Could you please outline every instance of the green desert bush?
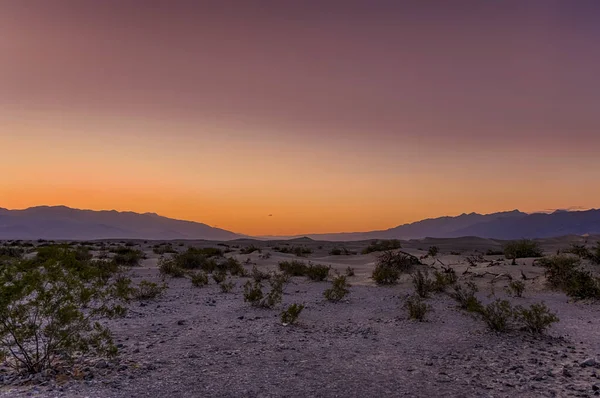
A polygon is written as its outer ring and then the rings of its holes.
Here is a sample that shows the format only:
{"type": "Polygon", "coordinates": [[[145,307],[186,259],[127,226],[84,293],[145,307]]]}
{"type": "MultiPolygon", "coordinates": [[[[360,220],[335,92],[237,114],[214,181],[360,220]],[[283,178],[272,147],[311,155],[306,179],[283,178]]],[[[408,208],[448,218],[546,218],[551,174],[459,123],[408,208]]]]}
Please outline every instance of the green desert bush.
{"type": "Polygon", "coordinates": [[[506,258],[514,260],[519,258],[523,258],[542,257],[543,253],[538,243],[532,240],[526,239],[515,241],[508,242],[504,246],[504,254],[506,258]]]}
{"type": "Polygon", "coordinates": [[[332,286],[324,291],[324,296],[328,301],[337,302],[341,300],[350,293],[349,288],[351,285],[347,283],[346,275],[340,275],[335,277],[332,282],[332,286]]]}
{"type": "Polygon", "coordinates": [[[218,284],[219,284],[223,283],[226,279],[227,278],[227,274],[225,270],[217,270],[219,271],[215,271],[212,275],[213,280],[218,284]]]}
{"type": "Polygon", "coordinates": [[[5,363],[17,372],[38,373],[78,355],[101,356],[116,354],[117,350],[112,341],[110,330],[103,324],[102,320],[124,315],[125,309],[119,304],[129,298],[120,296],[123,289],[119,288],[116,276],[107,278],[105,273],[89,261],[78,260],[74,250],[63,247],[53,247],[42,258],[5,262],[0,269],[0,356],[5,357],[5,363]]]}
{"type": "Polygon", "coordinates": [[[237,259],[233,258],[226,258],[221,262],[217,264],[217,270],[227,271],[233,276],[246,276],[247,272],[242,265],[237,259]]]}
{"type": "Polygon", "coordinates": [[[584,245],[572,244],[569,249],[568,249],[564,252],[573,254],[583,259],[587,259],[591,258],[592,254],[592,252],[584,245]]]}
{"type": "Polygon", "coordinates": [[[554,323],[559,321],[558,317],[548,309],[544,303],[533,304],[528,308],[516,307],[515,314],[518,320],[522,325],[523,329],[533,334],[542,334],[554,323]]]}
{"type": "Polygon", "coordinates": [[[178,266],[174,259],[170,258],[161,257],[158,261],[158,265],[159,273],[163,276],[170,276],[176,278],[184,277],[187,271],[178,266]]]}
{"type": "Polygon", "coordinates": [[[272,308],[281,302],[283,294],[283,289],[286,282],[286,278],[279,275],[273,275],[269,281],[271,289],[265,296],[262,290],[262,286],[261,282],[256,282],[247,281],[244,287],[244,301],[249,302],[253,306],[265,308],[272,308]]]}
{"type": "Polygon", "coordinates": [[[339,248],[332,248],[330,252],[329,251],[329,255],[336,256],[342,255],[342,250],[339,248]]]}
{"type": "Polygon", "coordinates": [[[600,299],[600,279],[594,276],[588,271],[581,269],[581,259],[564,254],[555,256],[547,257],[538,260],[538,264],[545,268],[545,275],[550,286],[563,291],[569,296],[578,299],[600,299]]]}
{"type": "Polygon", "coordinates": [[[375,252],[388,251],[402,248],[400,241],[396,239],[391,240],[376,240],[370,243],[366,248],[362,250],[362,254],[367,254],[375,252]]]}
{"type": "Polygon", "coordinates": [[[240,249],[240,254],[248,255],[256,251],[259,253],[263,252],[262,251],[259,247],[256,247],[255,245],[251,245],[240,249]]]}
{"type": "Polygon", "coordinates": [[[134,290],[133,297],[138,300],[151,300],[163,295],[168,286],[165,284],[160,285],[154,282],[151,282],[146,280],[142,280],[139,284],[134,290]]]}
{"type": "Polygon", "coordinates": [[[525,290],[525,283],[522,281],[516,280],[514,280],[509,282],[507,289],[508,292],[515,297],[522,297],[523,294],[525,290]]]}
{"type": "Polygon", "coordinates": [[[0,258],[3,257],[14,258],[18,259],[22,257],[25,252],[25,250],[20,247],[6,246],[0,246],[0,258]]]}
{"type": "Polygon", "coordinates": [[[317,264],[309,264],[306,270],[306,276],[310,279],[314,281],[322,281],[326,280],[329,275],[330,267],[328,266],[317,264]]]}
{"type": "Polygon", "coordinates": [[[145,257],[144,253],[139,250],[124,246],[119,246],[110,250],[114,255],[112,259],[115,263],[121,266],[126,266],[130,267],[139,266],[140,261],[145,257]]]}
{"type": "Polygon", "coordinates": [[[282,324],[286,325],[291,324],[295,324],[300,314],[304,308],[304,305],[293,303],[285,310],[280,314],[282,324]]]}
{"type": "Polygon", "coordinates": [[[221,283],[220,284],[221,292],[226,293],[230,293],[233,289],[235,287],[235,283],[231,280],[229,280],[221,283]]]}
{"type": "Polygon", "coordinates": [[[355,275],[355,271],[353,267],[348,266],[346,270],[346,276],[351,277],[355,275]]]}
{"type": "Polygon", "coordinates": [[[261,282],[265,280],[267,280],[271,278],[270,274],[259,270],[256,266],[253,266],[251,274],[252,278],[257,282],[261,282]]]}
{"type": "Polygon", "coordinates": [[[441,272],[436,270],[433,274],[434,275],[434,279],[433,283],[432,290],[439,293],[445,292],[448,287],[453,285],[457,282],[458,278],[455,271],[451,268],[447,268],[441,272]]]}
{"type": "Polygon", "coordinates": [[[201,249],[190,247],[188,249],[180,253],[176,253],[173,257],[173,261],[175,262],[176,266],[185,270],[191,270],[200,269],[206,272],[213,272],[217,267],[217,261],[213,258],[219,256],[219,253],[223,252],[219,249],[209,248],[205,249],[201,249]]]}
{"type": "Polygon", "coordinates": [[[426,270],[424,271],[418,270],[411,275],[413,286],[417,295],[421,298],[428,298],[431,292],[434,291],[434,281],[429,278],[429,274],[426,270]]]}
{"type": "Polygon", "coordinates": [[[208,276],[205,272],[201,271],[190,274],[190,277],[192,285],[196,287],[201,287],[206,285],[209,283],[208,276]]]}
{"type": "Polygon", "coordinates": [[[264,295],[262,291],[262,286],[261,282],[257,281],[253,283],[248,280],[244,286],[244,301],[249,303],[254,306],[258,306],[262,299],[263,299],[264,295]]]}
{"type": "Polygon", "coordinates": [[[158,255],[163,255],[171,253],[177,253],[177,250],[173,248],[172,244],[168,243],[164,244],[158,244],[153,246],[153,252],[158,255]]]}
{"type": "Polygon", "coordinates": [[[291,276],[305,276],[307,271],[307,266],[304,262],[295,260],[289,261],[283,261],[278,264],[280,271],[281,271],[291,276]]]}
{"type": "Polygon", "coordinates": [[[505,332],[511,328],[511,322],[515,317],[514,310],[509,302],[506,300],[499,299],[483,307],[480,313],[482,318],[488,327],[490,329],[497,332],[505,332]]]}
{"type": "Polygon", "coordinates": [[[420,264],[420,262],[416,257],[400,252],[387,251],[379,255],[375,269],[373,270],[372,277],[378,285],[388,285],[397,283],[401,273],[410,272],[415,265],[420,264]]]}
{"type": "Polygon", "coordinates": [[[476,313],[481,312],[482,308],[481,302],[477,299],[476,294],[478,290],[477,286],[472,282],[467,282],[466,285],[458,284],[454,286],[454,291],[448,294],[458,303],[459,308],[467,311],[476,313]]]}
{"type": "Polygon", "coordinates": [[[408,311],[409,319],[413,319],[420,322],[424,321],[427,313],[431,310],[431,306],[424,302],[419,295],[413,295],[408,298],[405,303],[405,307],[408,311]]]}
{"type": "Polygon", "coordinates": [[[428,256],[432,257],[436,257],[437,256],[439,252],[439,248],[436,246],[430,246],[428,250],[428,256]]]}

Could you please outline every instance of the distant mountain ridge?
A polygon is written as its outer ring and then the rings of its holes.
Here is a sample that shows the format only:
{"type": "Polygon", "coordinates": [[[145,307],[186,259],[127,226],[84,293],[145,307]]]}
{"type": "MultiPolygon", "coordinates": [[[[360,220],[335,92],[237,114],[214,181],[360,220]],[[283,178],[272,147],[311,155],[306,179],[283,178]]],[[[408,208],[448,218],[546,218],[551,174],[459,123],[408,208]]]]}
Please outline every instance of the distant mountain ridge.
{"type": "MultiPolygon", "coordinates": [[[[40,206],[22,210],[9,210],[0,208],[0,239],[53,239],[57,240],[132,239],[167,240],[180,239],[229,240],[248,238],[250,237],[195,222],[172,219],[151,213],[82,210],[61,206],[40,206]]],[[[470,213],[452,217],[448,216],[428,219],[379,231],[321,234],[313,234],[284,237],[261,237],[257,239],[295,239],[305,237],[317,240],[350,241],[381,239],[393,239],[452,238],[470,236],[497,239],[545,238],[569,235],[600,234],[600,210],[592,209],[583,211],[569,211],[559,210],[549,214],[543,213],[528,214],[516,210],[487,214],[470,213]]]]}
{"type": "Polygon", "coordinates": [[[143,214],[131,212],[81,210],[62,206],[40,206],[21,210],[11,210],[0,208],[0,239],[52,239],[56,240],[135,239],[163,240],[180,239],[230,240],[245,237],[243,235],[195,222],[171,219],[152,213],[143,214]]]}

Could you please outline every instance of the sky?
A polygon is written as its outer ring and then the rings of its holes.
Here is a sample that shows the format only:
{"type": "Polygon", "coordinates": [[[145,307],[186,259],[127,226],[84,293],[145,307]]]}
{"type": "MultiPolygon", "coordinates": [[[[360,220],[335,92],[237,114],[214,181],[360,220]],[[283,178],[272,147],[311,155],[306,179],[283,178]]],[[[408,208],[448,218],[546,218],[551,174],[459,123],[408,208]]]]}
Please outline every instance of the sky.
{"type": "Polygon", "coordinates": [[[297,1],[0,0],[0,207],[15,209],[39,205],[65,205],[78,208],[155,212],[168,217],[192,220],[250,235],[282,235],[383,229],[429,217],[518,209],[529,212],[570,207],[600,208],[600,4],[594,0],[444,1],[342,0],[297,1]]]}

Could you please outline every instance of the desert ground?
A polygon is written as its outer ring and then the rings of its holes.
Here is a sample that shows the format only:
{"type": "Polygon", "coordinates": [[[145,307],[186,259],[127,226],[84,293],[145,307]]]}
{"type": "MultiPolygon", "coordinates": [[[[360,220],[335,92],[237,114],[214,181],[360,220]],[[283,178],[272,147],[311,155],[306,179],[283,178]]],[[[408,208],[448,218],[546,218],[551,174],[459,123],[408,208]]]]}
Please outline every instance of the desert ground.
{"type": "MultiPolygon", "coordinates": [[[[414,291],[410,275],[402,275],[397,285],[377,286],[371,278],[379,253],[359,254],[370,242],[324,242],[305,239],[290,241],[241,240],[226,242],[189,241],[171,242],[178,252],[188,247],[230,247],[226,256],[238,259],[249,272],[254,266],[263,271],[277,271],[280,261],[298,260],[331,266],[329,281],[315,282],[303,277],[294,277],[285,285],[282,303],[272,309],[256,308],[243,300],[243,285],[250,277],[231,277],[235,284],[231,293],[223,293],[214,281],[203,287],[194,287],[188,278],[165,278],[168,287],[163,296],[147,301],[132,301],[126,317],[108,321],[120,352],[115,359],[94,361],[69,378],[47,380],[14,377],[0,366],[0,395],[10,397],[276,397],[586,397],[600,395],[600,302],[570,299],[564,293],[548,289],[543,270],[532,258],[518,259],[515,266],[501,254],[485,255],[490,251],[500,251],[504,242],[479,238],[402,240],[402,250],[421,259],[423,269],[441,269],[442,265],[453,268],[461,282],[472,281],[479,287],[478,298],[484,303],[503,297],[517,306],[543,302],[561,319],[540,337],[518,330],[502,333],[490,331],[480,319],[458,308],[456,302],[446,293],[434,294],[425,301],[433,308],[422,322],[409,319],[403,302],[414,291]],[[326,300],[323,295],[336,271],[343,275],[350,266],[356,274],[348,277],[350,294],[335,304],[326,300]],[[306,305],[296,324],[282,325],[280,312],[293,302],[306,305]],[[286,245],[310,248],[313,252],[304,257],[272,250],[286,245]],[[522,280],[526,287],[523,297],[514,297],[505,290],[511,280],[522,280]],[[240,254],[240,250],[251,245],[261,247],[261,253],[240,254]],[[344,248],[358,254],[330,255],[332,248],[344,248]],[[426,256],[431,245],[440,248],[437,257],[426,256]]],[[[135,241],[133,246],[144,251],[146,258],[126,272],[134,282],[145,280],[161,283],[163,279],[157,267],[160,256],[152,251],[156,241],[135,241]]],[[[596,242],[600,237],[565,237],[539,241],[545,254],[554,254],[573,243],[596,242]]]]}

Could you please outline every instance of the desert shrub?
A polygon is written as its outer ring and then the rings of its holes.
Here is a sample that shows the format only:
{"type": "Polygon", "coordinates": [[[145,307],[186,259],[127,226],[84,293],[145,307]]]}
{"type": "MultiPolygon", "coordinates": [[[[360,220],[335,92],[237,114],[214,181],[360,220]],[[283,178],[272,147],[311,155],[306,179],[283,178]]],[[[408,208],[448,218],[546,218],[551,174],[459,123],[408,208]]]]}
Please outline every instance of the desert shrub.
{"type": "Polygon", "coordinates": [[[386,285],[397,283],[401,273],[410,272],[415,264],[420,264],[420,262],[416,257],[400,252],[387,251],[381,254],[378,258],[376,266],[372,274],[372,277],[377,284],[386,285]]]}
{"type": "Polygon", "coordinates": [[[600,298],[600,280],[592,275],[591,273],[580,268],[581,263],[580,259],[566,255],[556,255],[558,256],[546,257],[537,261],[545,270],[545,275],[550,286],[562,290],[568,295],[577,299],[596,298],[600,298]]]}
{"type": "Polygon", "coordinates": [[[503,255],[506,253],[502,250],[492,249],[488,249],[485,254],[488,256],[498,256],[503,255]]]}
{"type": "Polygon", "coordinates": [[[538,243],[534,241],[526,239],[515,241],[508,242],[504,246],[504,254],[507,259],[527,258],[536,257],[542,257],[543,255],[542,251],[538,243]]]}
{"type": "Polygon", "coordinates": [[[429,305],[423,301],[419,295],[413,295],[408,298],[405,303],[405,307],[408,311],[409,319],[417,320],[420,322],[424,321],[426,314],[432,309],[429,305]]]}
{"type": "Polygon", "coordinates": [[[279,263],[279,269],[283,272],[291,276],[305,276],[307,271],[307,266],[304,262],[295,260],[289,261],[283,261],[279,263]]]}
{"type": "Polygon", "coordinates": [[[162,255],[170,253],[177,253],[177,250],[173,248],[172,244],[168,243],[166,244],[158,244],[153,246],[153,252],[158,255],[162,255]]]}
{"type": "Polygon", "coordinates": [[[209,283],[208,276],[207,274],[201,271],[194,273],[191,274],[191,282],[193,286],[197,287],[201,287],[206,285],[209,283]]]}
{"type": "Polygon", "coordinates": [[[233,289],[235,286],[235,284],[232,280],[228,280],[228,281],[220,283],[221,292],[226,293],[230,293],[233,289]]]}
{"type": "Polygon", "coordinates": [[[519,280],[515,281],[510,281],[508,286],[507,288],[508,292],[514,296],[515,297],[522,297],[523,294],[525,290],[525,283],[522,281],[517,281],[519,280]]]}
{"type": "Polygon", "coordinates": [[[588,259],[592,257],[592,252],[584,245],[572,244],[569,249],[568,248],[565,252],[573,254],[579,257],[584,259],[588,259]]]}
{"type": "Polygon", "coordinates": [[[375,252],[395,250],[396,249],[400,249],[401,245],[400,241],[396,239],[390,240],[376,240],[370,243],[366,248],[362,250],[362,254],[367,254],[375,252]]]}
{"type": "Polygon", "coordinates": [[[486,324],[491,330],[499,332],[506,332],[511,326],[511,321],[515,318],[515,314],[513,308],[507,300],[502,300],[498,299],[484,307],[480,312],[482,318],[486,324]]]}
{"type": "Polygon", "coordinates": [[[246,276],[246,271],[242,265],[237,259],[233,258],[228,258],[221,262],[216,265],[218,270],[228,271],[233,276],[246,276]]]}
{"type": "Polygon", "coordinates": [[[433,274],[434,276],[434,280],[432,283],[432,291],[439,292],[437,293],[445,292],[448,287],[455,284],[457,282],[458,278],[455,271],[451,268],[447,268],[442,272],[436,270],[433,274]]]}
{"type": "Polygon", "coordinates": [[[284,325],[293,324],[295,323],[303,309],[304,309],[304,305],[295,303],[290,305],[287,309],[282,312],[280,316],[281,317],[281,321],[284,325]]]}
{"type": "Polygon", "coordinates": [[[596,264],[600,264],[600,242],[597,242],[596,246],[591,253],[590,258],[591,261],[596,264]]]}
{"type": "Polygon", "coordinates": [[[271,288],[271,290],[265,295],[262,290],[262,286],[261,282],[256,282],[247,281],[244,287],[244,300],[251,303],[251,305],[264,308],[272,308],[282,301],[283,289],[286,279],[278,275],[273,275],[269,281],[271,288]]]}
{"type": "Polygon", "coordinates": [[[348,266],[346,270],[346,275],[349,277],[351,277],[355,275],[355,271],[353,267],[348,266]]]}
{"type": "Polygon", "coordinates": [[[554,323],[559,321],[558,317],[553,312],[552,314],[543,302],[539,304],[533,304],[528,308],[517,307],[515,311],[515,315],[518,320],[523,326],[524,329],[534,334],[541,334],[554,323]]]}
{"type": "Polygon", "coordinates": [[[25,250],[20,247],[6,246],[0,246],[0,258],[2,257],[17,258],[17,259],[22,257],[25,251],[25,250]]]}
{"type": "Polygon", "coordinates": [[[324,296],[328,301],[337,302],[343,299],[346,295],[350,293],[349,288],[351,285],[347,283],[346,275],[341,275],[334,278],[332,282],[332,286],[324,291],[324,296]]]}
{"type": "Polygon", "coordinates": [[[342,250],[338,248],[332,248],[330,252],[329,251],[329,255],[333,255],[336,256],[342,255],[342,250]]]}
{"type": "Polygon", "coordinates": [[[246,247],[245,247],[240,250],[240,254],[246,254],[244,255],[250,254],[256,251],[258,251],[258,253],[262,253],[261,249],[253,245],[251,245],[246,247]]]}
{"type": "Polygon", "coordinates": [[[305,247],[300,246],[294,247],[284,246],[282,247],[274,247],[273,250],[281,253],[285,253],[294,254],[299,257],[305,257],[313,252],[312,249],[305,247]]]}
{"type": "Polygon", "coordinates": [[[449,294],[452,298],[456,300],[460,308],[469,312],[481,312],[482,308],[481,302],[477,299],[476,294],[478,290],[477,286],[473,282],[469,282],[465,285],[458,284],[454,286],[454,291],[449,294]]]}
{"type": "MultiPolygon", "coordinates": [[[[177,267],[188,270],[193,269],[201,269],[206,272],[213,272],[217,267],[217,263],[212,257],[211,259],[207,253],[212,253],[214,258],[215,252],[207,249],[201,249],[189,247],[188,249],[181,253],[177,253],[172,257],[177,267]]],[[[219,249],[214,249],[219,252],[219,249]]]]}
{"type": "Polygon", "coordinates": [[[186,272],[183,268],[179,267],[174,259],[167,258],[161,257],[158,261],[158,268],[161,275],[166,276],[170,276],[176,278],[180,277],[184,277],[186,272]]]}
{"type": "Polygon", "coordinates": [[[411,275],[413,286],[417,295],[422,298],[428,298],[430,293],[434,290],[434,281],[431,280],[427,271],[418,270],[411,275]]]}
{"type": "Polygon", "coordinates": [[[263,299],[262,284],[258,280],[253,283],[248,280],[244,286],[244,301],[249,303],[254,306],[259,306],[260,301],[263,299]]]}
{"type": "Polygon", "coordinates": [[[430,246],[428,250],[428,256],[432,257],[436,257],[437,256],[439,252],[439,248],[436,246],[430,246]]]}
{"type": "Polygon", "coordinates": [[[116,278],[108,278],[100,269],[89,262],[78,260],[73,250],[63,247],[47,253],[43,260],[23,260],[4,263],[0,270],[0,356],[5,357],[5,364],[12,367],[18,372],[38,373],[54,366],[61,360],[73,358],[76,353],[92,355],[114,355],[117,351],[112,341],[110,330],[101,323],[104,319],[124,315],[125,309],[118,303],[128,298],[120,296],[122,290],[117,285],[116,278]]]}
{"type": "Polygon", "coordinates": [[[218,284],[220,284],[226,280],[227,276],[227,274],[225,270],[221,270],[214,272],[212,275],[213,280],[218,284]]]}
{"type": "Polygon", "coordinates": [[[142,280],[139,284],[135,289],[133,293],[133,297],[138,300],[149,300],[154,299],[162,295],[168,287],[166,284],[159,285],[154,282],[150,282],[146,280],[142,280]]]}
{"type": "Polygon", "coordinates": [[[329,275],[330,267],[328,266],[317,264],[310,264],[306,269],[306,276],[310,279],[314,281],[322,281],[326,280],[329,275]]]}
{"type": "Polygon", "coordinates": [[[257,282],[261,282],[264,280],[268,280],[272,276],[268,273],[261,271],[255,266],[253,266],[251,274],[252,278],[257,282]]]}
{"type": "Polygon", "coordinates": [[[139,266],[140,261],[145,257],[143,252],[139,250],[128,247],[123,246],[119,246],[110,250],[114,255],[112,259],[115,263],[121,266],[126,266],[130,267],[139,266]]]}

